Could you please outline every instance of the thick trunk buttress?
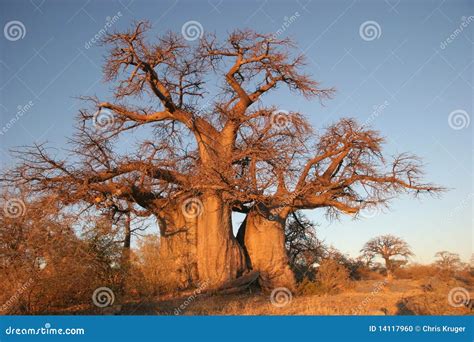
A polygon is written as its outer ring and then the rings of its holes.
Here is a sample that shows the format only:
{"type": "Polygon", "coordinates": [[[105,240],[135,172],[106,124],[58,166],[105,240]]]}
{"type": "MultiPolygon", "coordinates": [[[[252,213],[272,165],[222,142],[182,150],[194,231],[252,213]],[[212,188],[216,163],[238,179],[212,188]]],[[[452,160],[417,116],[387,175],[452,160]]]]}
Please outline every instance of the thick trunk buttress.
{"type": "Polygon", "coordinates": [[[256,210],[252,210],[247,216],[240,229],[237,237],[240,243],[245,247],[245,251],[251,268],[256,271],[260,272],[260,284],[264,290],[271,290],[278,287],[285,287],[291,290],[295,289],[295,280],[294,275],[288,264],[288,259],[285,247],[284,219],[275,216],[275,220],[270,220],[256,210]]]}
{"type": "Polygon", "coordinates": [[[177,288],[186,288],[198,282],[196,252],[196,224],[195,220],[189,220],[183,215],[180,203],[171,203],[158,216],[160,232],[160,256],[162,264],[168,273],[167,276],[169,282],[176,285],[177,288]]]}
{"type": "Polygon", "coordinates": [[[170,278],[175,279],[181,289],[190,285],[204,284],[207,289],[217,288],[229,281],[236,279],[246,270],[245,258],[242,249],[232,234],[231,210],[217,194],[206,194],[199,197],[185,198],[167,207],[160,216],[160,227],[161,237],[160,254],[170,267],[170,278]]]}
{"type": "Polygon", "coordinates": [[[246,268],[244,253],[242,249],[234,237],[232,232],[231,211],[228,205],[217,194],[206,194],[201,196],[203,207],[202,213],[197,217],[197,264],[198,274],[201,282],[205,281],[208,288],[217,288],[227,282],[233,280],[242,275],[246,268]]]}

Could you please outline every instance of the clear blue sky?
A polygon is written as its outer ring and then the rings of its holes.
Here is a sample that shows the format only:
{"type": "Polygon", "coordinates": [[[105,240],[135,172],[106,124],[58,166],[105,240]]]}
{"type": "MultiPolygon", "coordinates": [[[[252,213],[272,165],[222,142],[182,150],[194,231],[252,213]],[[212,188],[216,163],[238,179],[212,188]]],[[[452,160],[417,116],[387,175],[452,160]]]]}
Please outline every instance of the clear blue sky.
{"type": "Polygon", "coordinates": [[[191,20],[198,21],[206,31],[215,32],[221,37],[234,29],[247,27],[263,32],[277,32],[292,15],[296,17],[280,34],[293,37],[308,57],[307,70],[325,86],[337,88],[336,97],[321,106],[318,101],[306,101],[282,91],[266,97],[266,101],[288,110],[298,110],[309,115],[315,127],[321,128],[341,117],[352,116],[364,123],[368,120],[388,138],[386,153],[412,151],[426,161],[427,179],[452,189],[439,200],[427,197],[420,200],[404,197],[395,200],[390,211],[357,221],[345,218],[339,222],[328,222],[316,211],[307,214],[320,223],[319,236],[342,251],[355,256],[365,241],[376,235],[390,233],[404,237],[417,253],[413,261],[430,262],[438,249],[458,252],[466,262],[472,253],[473,238],[472,175],[473,166],[472,123],[455,121],[449,126],[448,117],[454,111],[462,119],[471,120],[473,111],[473,52],[474,6],[472,1],[280,1],[156,1],[124,0],[118,1],[0,0],[0,23],[2,28],[12,21],[21,21],[20,36],[15,36],[13,31],[0,37],[0,129],[7,128],[0,136],[2,168],[13,163],[6,153],[11,146],[26,145],[47,140],[53,146],[62,147],[66,137],[72,134],[73,117],[82,104],[73,98],[80,95],[97,95],[102,98],[110,97],[109,85],[102,83],[101,67],[105,48],[96,46],[86,49],[85,44],[104,27],[108,17],[121,14],[110,30],[127,29],[133,20],[149,19],[156,34],[171,30],[180,32],[183,24],[191,20]],[[360,30],[362,24],[371,20],[368,31],[360,30]],[[22,115],[17,115],[18,107],[29,106],[22,115]],[[370,24],[375,29],[375,36],[370,35],[370,24]],[[374,107],[384,106],[374,114],[374,107]]]}

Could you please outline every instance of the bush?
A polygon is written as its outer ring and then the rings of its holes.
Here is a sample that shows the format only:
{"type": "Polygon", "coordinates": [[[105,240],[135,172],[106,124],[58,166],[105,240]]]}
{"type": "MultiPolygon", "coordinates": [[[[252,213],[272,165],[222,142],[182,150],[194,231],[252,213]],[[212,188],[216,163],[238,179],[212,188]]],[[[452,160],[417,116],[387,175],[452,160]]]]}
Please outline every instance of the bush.
{"type": "Polygon", "coordinates": [[[43,314],[65,309],[72,306],[81,305],[92,306],[91,296],[96,288],[105,286],[110,288],[118,295],[117,273],[106,260],[103,260],[104,250],[100,256],[95,254],[89,242],[81,240],[69,232],[59,231],[65,228],[45,224],[40,224],[28,230],[20,244],[20,253],[10,253],[11,260],[0,270],[1,283],[0,288],[0,299],[4,303],[8,302],[1,311],[10,314],[43,314]]]}
{"type": "Polygon", "coordinates": [[[434,292],[432,293],[425,293],[420,295],[403,298],[398,304],[400,314],[411,315],[466,315],[470,314],[470,309],[464,306],[458,307],[454,307],[448,304],[447,299],[447,292],[434,292]]]}
{"type": "Polygon", "coordinates": [[[163,260],[160,255],[159,250],[159,237],[147,234],[139,243],[138,249],[132,260],[132,271],[128,283],[128,292],[132,294],[137,293],[141,296],[154,296],[163,293],[169,293],[176,289],[176,281],[170,271],[170,260],[163,260]]]}
{"type": "Polygon", "coordinates": [[[133,297],[138,295],[143,296],[154,296],[164,294],[175,294],[184,289],[192,287],[197,284],[192,284],[190,280],[193,270],[193,264],[184,262],[186,255],[183,254],[178,257],[169,257],[165,256],[160,253],[160,240],[158,236],[152,235],[145,235],[139,242],[138,247],[132,257],[131,268],[127,283],[127,293],[133,297]],[[187,266],[179,270],[183,272],[176,272],[176,263],[187,266]]]}
{"type": "Polygon", "coordinates": [[[357,272],[358,280],[381,280],[385,278],[385,276],[378,272],[370,269],[369,267],[364,266],[359,268],[358,268],[357,272]]]}
{"type": "Polygon", "coordinates": [[[75,221],[65,214],[61,214],[54,206],[48,203],[26,203],[27,209],[21,217],[10,217],[0,214],[0,304],[0,314],[45,314],[70,310],[86,310],[93,307],[92,294],[99,287],[110,287],[117,297],[121,269],[117,266],[117,258],[120,254],[116,244],[103,237],[79,238],[76,233],[75,221]]]}
{"type": "Polygon", "coordinates": [[[436,276],[440,274],[440,270],[436,267],[432,265],[422,265],[415,264],[397,269],[394,271],[394,276],[399,279],[423,279],[432,277],[436,276]]]}
{"type": "Polygon", "coordinates": [[[297,293],[301,295],[308,295],[306,296],[315,295],[319,295],[324,294],[324,290],[321,288],[320,284],[314,281],[307,277],[305,277],[299,284],[297,288],[297,293]]]}
{"type": "Polygon", "coordinates": [[[321,263],[318,269],[316,280],[321,289],[325,293],[338,293],[351,286],[350,285],[349,270],[343,265],[332,259],[324,259],[321,263]]]}
{"type": "Polygon", "coordinates": [[[461,270],[463,271],[458,271],[454,276],[455,279],[469,286],[474,286],[474,274],[471,273],[470,270],[461,270]]]}

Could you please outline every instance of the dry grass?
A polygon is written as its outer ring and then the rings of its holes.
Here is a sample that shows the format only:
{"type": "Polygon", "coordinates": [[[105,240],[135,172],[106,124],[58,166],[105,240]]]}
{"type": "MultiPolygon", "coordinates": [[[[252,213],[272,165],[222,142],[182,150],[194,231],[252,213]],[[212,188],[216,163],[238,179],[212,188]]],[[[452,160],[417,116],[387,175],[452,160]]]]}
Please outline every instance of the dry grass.
{"type": "Polygon", "coordinates": [[[461,286],[469,291],[471,300],[474,296],[474,286],[462,283],[452,279],[442,287],[439,282],[431,280],[433,284],[439,284],[437,289],[428,291],[423,287],[429,279],[417,280],[400,279],[387,282],[376,280],[355,281],[350,288],[341,293],[333,294],[306,295],[302,294],[296,295],[283,307],[276,307],[271,303],[270,295],[256,291],[229,295],[214,295],[190,291],[182,293],[180,297],[160,296],[152,296],[135,300],[129,300],[124,303],[117,301],[114,306],[102,309],[89,305],[72,306],[68,309],[59,311],[53,314],[138,315],[287,315],[472,315],[474,310],[464,307],[454,307],[448,304],[448,294],[452,287],[461,286]]]}
{"type": "MultiPolygon", "coordinates": [[[[288,304],[282,307],[275,307],[270,300],[270,296],[260,293],[249,293],[230,295],[210,295],[202,294],[191,300],[185,296],[181,298],[163,301],[153,301],[141,303],[129,303],[123,307],[121,314],[170,315],[176,314],[176,308],[186,303],[185,308],[178,314],[187,315],[433,315],[468,315],[474,313],[466,307],[451,307],[447,300],[449,288],[431,292],[424,291],[421,286],[424,281],[402,280],[394,280],[387,283],[379,281],[358,281],[354,283],[350,290],[337,294],[315,295],[295,295],[288,304]]],[[[474,288],[468,288],[471,294],[471,299],[474,294],[474,288]]]]}

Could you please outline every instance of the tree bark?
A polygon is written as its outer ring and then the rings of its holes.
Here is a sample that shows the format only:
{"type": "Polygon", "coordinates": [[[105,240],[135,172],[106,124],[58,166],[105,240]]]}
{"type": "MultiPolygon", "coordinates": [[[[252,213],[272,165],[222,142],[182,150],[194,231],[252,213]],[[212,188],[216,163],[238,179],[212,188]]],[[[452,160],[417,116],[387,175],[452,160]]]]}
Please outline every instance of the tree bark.
{"type": "Polygon", "coordinates": [[[259,282],[263,290],[268,291],[278,287],[285,287],[293,291],[295,288],[295,280],[294,275],[289,266],[288,262],[288,258],[285,247],[285,236],[284,231],[286,216],[275,216],[270,220],[268,216],[258,210],[252,210],[246,217],[239,230],[237,238],[245,250],[249,265],[252,269],[260,273],[259,282]]]}
{"type": "Polygon", "coordinates": [[[218,194],[212,192],[201,195],[203,207],[202,213],[197,218],[197,267],[199,278],[201,282],[206,282],[206,287],[210,289],[219,287],[227,282],[235,279],[243,274],[246,270],[245,256],[242,249],[236,240],[233,235],[231,217],[231,209],[218,194]]]}
{"type": "Polygon", "coordinates": [[[230,208],[222,199],[218,193],[207,193],[192,199],[197,212],[188,214],[185,207],[186,199],[181,200],[169,205],[160,215],[159,221],[161,237],[160,242],[160,255],[170,268],[170,278],[174,280],[180,288],[205,283],[207,289],[218,288],[224,284],[242,275],[246,270],[245,256],[242,249],[233,235],[230,208]]]}
{"type": "Polygon", "coordinates": [[[167,282],[175,284],[178,289],[183,289],[196,284],[198,281],[196,251],[196,224],[195,220],[189,220],[183,214],[179,203],[174,202],[167,205],[168,206],[157,215],[160,229],[160,252],[159,254],[165,269],[169,272],[167,282]]]}
{"type": "Polygon", "coordinates": [[[393,269],[392,264],[390,258],[391,257],[385,257],[384,255],[383,259],[384,258],[386,269],[387,275],[387,279],[391,280],[392,278],[393,280],[393,269]]]}

